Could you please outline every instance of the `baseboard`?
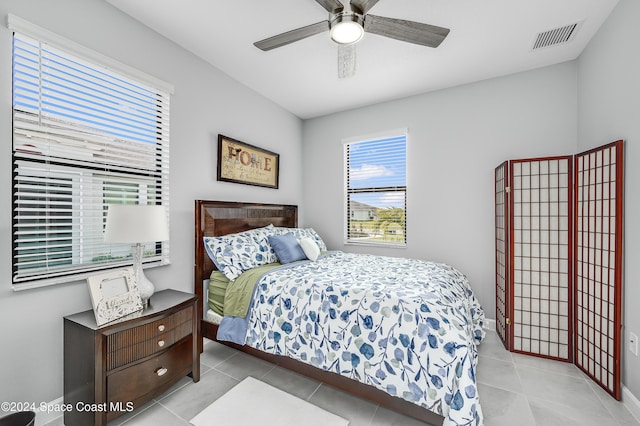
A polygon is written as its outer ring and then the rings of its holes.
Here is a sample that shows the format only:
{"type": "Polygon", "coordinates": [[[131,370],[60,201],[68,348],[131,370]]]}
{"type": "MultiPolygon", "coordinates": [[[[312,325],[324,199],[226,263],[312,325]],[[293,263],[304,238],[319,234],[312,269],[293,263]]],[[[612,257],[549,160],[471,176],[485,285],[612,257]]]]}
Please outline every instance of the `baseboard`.
{"type": "Polygon", "coordinates": [[[623,403],[635,418],[640,423],[640,402],[632,392],[626,387],[622,384],[622,401],[623,403]]]}
{"type": "Polygon", "coordinates": [[[492,319],[486,319],[485,317],[483,328],[488,331],[495,331],[496,329],[496,320],[492,319]]]}
{"type": "Polygon", "coordinates": [[[55,420],[64,414],[59,409],[55,409],[62,406],[64,402],[62,397],[57,399],[48,403],[47,406],[52,407],[51,410],[45,410],[45,411],[38,409],[35,411],[36,415],[35,420],[35,426],[43,426],[55,420]]]}

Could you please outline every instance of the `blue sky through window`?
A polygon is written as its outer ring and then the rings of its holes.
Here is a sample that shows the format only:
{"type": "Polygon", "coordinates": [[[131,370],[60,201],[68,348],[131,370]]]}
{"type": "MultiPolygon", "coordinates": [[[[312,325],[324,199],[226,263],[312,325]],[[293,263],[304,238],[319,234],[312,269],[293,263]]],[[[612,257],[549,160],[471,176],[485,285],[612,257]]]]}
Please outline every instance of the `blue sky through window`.
{"type": "Polygon", "coordinates": [[[125,140],[157,144],[157,124],[158,106],[156,93],[130,80],[122,78],[115,73],[101,69],[99,66],[88,64],[67,54],[62,54],[45,44],[40,46],[38,42],[27,37],[16,35],[14,39],[13,53],[14,57],[14,108],[23,108],[30,112],[47,114],[65,120],[70,120],[125,140]]]}
{"type": "MultiPolygon", "coordinates": [[[[406,187],[406,135],[349,144],[349,189],[406,187]]],[[[351,200],[381,208],[397,207],[405,209],[405,192],[396,192],[388,191],[386,192],[352,193],[351,200]]]]}

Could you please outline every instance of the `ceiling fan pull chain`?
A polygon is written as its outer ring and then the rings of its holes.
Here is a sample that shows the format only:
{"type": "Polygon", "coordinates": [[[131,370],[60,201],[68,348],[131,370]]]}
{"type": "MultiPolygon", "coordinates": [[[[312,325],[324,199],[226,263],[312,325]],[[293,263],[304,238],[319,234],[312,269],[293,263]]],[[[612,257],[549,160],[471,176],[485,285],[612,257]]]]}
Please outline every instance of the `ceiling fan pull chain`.
{"type": "Polygon", "coordinates": [[[344,78],[351,77],[355,75],[356,65],[356,44],[351,44],[349,45],[338,45],[338,74],[339,78],[344,78]]]}

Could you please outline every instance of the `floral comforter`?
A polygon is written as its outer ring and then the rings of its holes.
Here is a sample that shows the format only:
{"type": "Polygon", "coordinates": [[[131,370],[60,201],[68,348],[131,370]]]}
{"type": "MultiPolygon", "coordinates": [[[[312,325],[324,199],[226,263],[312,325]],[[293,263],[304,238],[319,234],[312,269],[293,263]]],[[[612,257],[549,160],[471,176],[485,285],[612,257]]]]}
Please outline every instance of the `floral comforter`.
{"type": "Polygon", "coordinates": [[[271,271],[258,280],[253,298],[253,306],[246,318],[246,344],[266,352],[287,356],[368,384],[442,415],[446,426],[483,425],[476,384],[477,346],[484,337],[483,325],[484,313],[475,297],[465,276],[451,266],[418,260],[338,252],[329,252],[315,261],[296,262],[271,271]]]}

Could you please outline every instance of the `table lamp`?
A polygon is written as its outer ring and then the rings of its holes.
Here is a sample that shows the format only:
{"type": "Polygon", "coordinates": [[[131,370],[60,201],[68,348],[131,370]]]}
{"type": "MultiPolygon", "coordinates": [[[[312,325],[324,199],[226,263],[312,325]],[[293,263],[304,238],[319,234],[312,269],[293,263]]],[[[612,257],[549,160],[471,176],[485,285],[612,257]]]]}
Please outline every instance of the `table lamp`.
{"type": "Polygon", "coordinates": [[[132,244],[134,274],[144,308],[149,305],[149,299],[153,294],[155,289],[153,284],[144,274],[142,264],[145,243],[164,241],[170,239],[165,207],[160,205],[136,205],[110,204],[108,209],[104,241],[110,243],[127,243],[132,244]]]}

